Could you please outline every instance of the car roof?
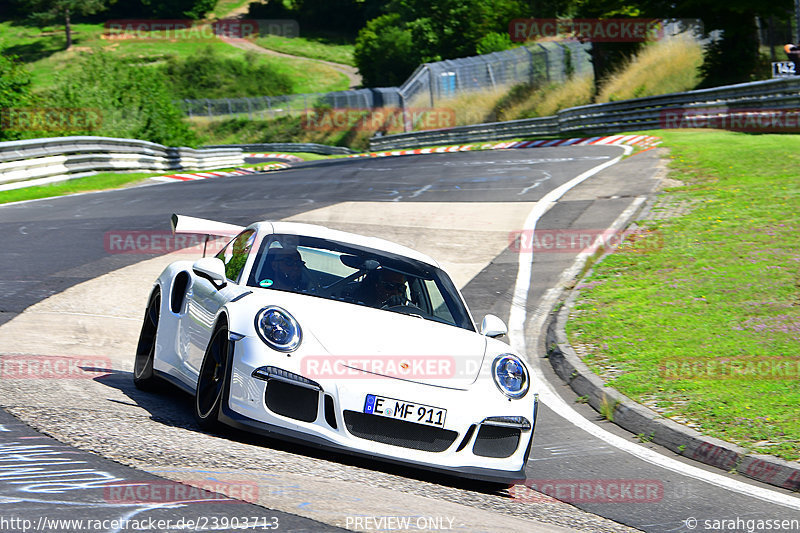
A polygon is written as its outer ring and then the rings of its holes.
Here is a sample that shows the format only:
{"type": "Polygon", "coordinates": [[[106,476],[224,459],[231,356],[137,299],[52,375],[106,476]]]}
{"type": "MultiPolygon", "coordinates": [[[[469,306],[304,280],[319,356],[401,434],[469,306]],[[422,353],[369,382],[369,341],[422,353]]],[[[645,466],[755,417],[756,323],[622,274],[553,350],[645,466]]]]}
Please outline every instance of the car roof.
{"type": "Polygon", "coordinates": [[[324,226],[306,223],[262,221],[253,224],[248,227],[256,229],[258,233],[269,233],[316,237],[346,243],[354,244],[403,256],[441,268],[438,262],[429,256],[407,247],[381,238],[365,236],[353,233],[328,228],[324,226]]]}

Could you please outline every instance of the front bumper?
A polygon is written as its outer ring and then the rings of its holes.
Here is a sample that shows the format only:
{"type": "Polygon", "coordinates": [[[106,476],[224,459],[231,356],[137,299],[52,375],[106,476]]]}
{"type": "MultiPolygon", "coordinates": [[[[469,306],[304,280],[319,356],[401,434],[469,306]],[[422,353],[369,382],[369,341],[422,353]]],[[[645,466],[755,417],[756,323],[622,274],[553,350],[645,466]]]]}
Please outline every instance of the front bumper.
{"type": "Polygon", "coordinates": [[[226,424],[250,431],[315,446],[395,463],[407,464],[452,475],[500,483],[511,483],[525,478],[525,465],[529,457],[538,408],[537,396],[531,391],[522,399],[510,400],[499,392],[490,377],[480,377],[467,390],[451,389],[392,378],[369,376],[319,380],[302,379],[301,357],[278,356],[253,337],[245,337],[233,343],[228,392],[220,418],[226,424]],[[363,413],[366,394],[374,394],[447,409],[444,429],[363,413]],[[269,378],[263,370],[266,366],[283,371],[269,378]],[[261,378],[252,376],[260,368],[261,378]]]}

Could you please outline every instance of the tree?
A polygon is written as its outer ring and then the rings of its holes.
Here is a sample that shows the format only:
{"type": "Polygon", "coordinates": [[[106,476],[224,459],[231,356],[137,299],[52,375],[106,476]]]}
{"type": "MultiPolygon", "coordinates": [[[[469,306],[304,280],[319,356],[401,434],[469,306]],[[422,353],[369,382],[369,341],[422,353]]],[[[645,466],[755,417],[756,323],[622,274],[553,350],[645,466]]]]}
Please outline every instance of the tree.
{"type": "Polygon", "coordinates": [[[401,21],[399,14],[395,13],[381,16],[368,22],[365,28],[360,31],[355,45],[354,54],[355,61],[363,80],[363,85],[367,87],[394,86],[402,84],[418,65],[421,61],[421,57],[413,42],[411,33],[401,21]]]}
{"type": "Polygon", "coordinates": [[[521,0],[442,0],[435,2],[424,0],[392,0],[386,7],[387,14],[369,21],[359,33],[356,45],[355,59],[365,86],[371,86],[402,83],[411,72],[421,63],[477,55],[481,50],[490,51],[502,49],[505,44],[500,34],[507,34],[509,20],[531,16],[526,3],[521,0]],[[493,33],[494,37],[483,39],[493,33]]]}
{"type": "Polygon", "coordinates": [[[107,8],[109,1],[113,2],[115,0],[33,0],[29,5],[32,12],[29,17],[38,25],[43,26],[54,24],[63,19],[65,25],[66,43],[66,50],[72,47],[71,14],[87,15],[96,13],[107,8]]]}
{"type": "MultiPolygon", "coordinates": [[[[756,16],[767,18],[771,15],[781,16],[792,9],[792,0],[777,0],[773,2],[765,2],[758,0],[727,0],[723,3],[716,0],[582,0],[578,7],[578,16],[603,18],[622,17],[635,17],[665,19],[698,19],[702,21],[707,37],[715,32],[718,37],[708,43],[702,72],[705,79],[702,85],[711,86],[750,81],[755,78],[759,63],[758,41],[755,22],[756,16]]],[[[594,43],[593,48],[593,59],[598,80],[634,50],[626,50],[623,43],[594,43]]]]}

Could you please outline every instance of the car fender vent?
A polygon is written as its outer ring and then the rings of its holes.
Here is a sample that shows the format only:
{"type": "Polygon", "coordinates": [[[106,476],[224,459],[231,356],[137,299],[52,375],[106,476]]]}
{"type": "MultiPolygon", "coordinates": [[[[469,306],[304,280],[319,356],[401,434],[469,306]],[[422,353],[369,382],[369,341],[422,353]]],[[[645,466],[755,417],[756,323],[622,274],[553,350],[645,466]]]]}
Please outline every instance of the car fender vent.
{"type": "Polygon", "coordinates": [[[186,271],[182,271],[177,274],[171,287],[170,304],[170,310],[175,314],[180,314],[183,310],[186,294],[190,279],[190,275],[186,271]]]}

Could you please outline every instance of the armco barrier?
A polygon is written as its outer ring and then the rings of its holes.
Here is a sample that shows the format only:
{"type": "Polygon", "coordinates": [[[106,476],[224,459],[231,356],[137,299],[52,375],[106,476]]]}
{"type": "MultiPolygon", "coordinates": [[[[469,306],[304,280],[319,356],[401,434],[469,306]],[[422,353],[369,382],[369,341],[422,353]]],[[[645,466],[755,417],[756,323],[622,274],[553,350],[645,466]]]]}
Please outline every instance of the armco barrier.
{"type": "Polygon", "coordinates": [[[326,155],[348,155],[358,153],[346,147],[325,145],[314,143],[262,143],[258,144],[246,144],[214,145],[204,146],[205,149],[222,148],[240,148],[245,152],[251,153],[258,152],[295,152],[312,153],[326,155]]]}
{"type": "Polygon", "coordinates": [[[766,114],[781,110],[800,109],[800,77],[795,77],[726,86],[608,103],[583,106],[562,110],[554,116],[423,131],[375,137],[370,140],[370,150],[392,150],[427,145],[509,139],[526,137],[574,135],[591,135],[610,132],[638,131],[663,128],[663,113],[669,110],[683,109],[691,112],[693,116],[711,119],[725,116],[729,110],[744,109],[757,114],[761,109],[766,114]]]}
{"type": "Polygon", "coordinates": [[[4,142],[0,142],[0,184],[37,178],[68,177],[72,174],[109,170],[200,170],[240,166],[244,162],[241,148],[231,147],[209,149],[175,148],[140,140],[85,136],[73,136],[4,142]]]}

